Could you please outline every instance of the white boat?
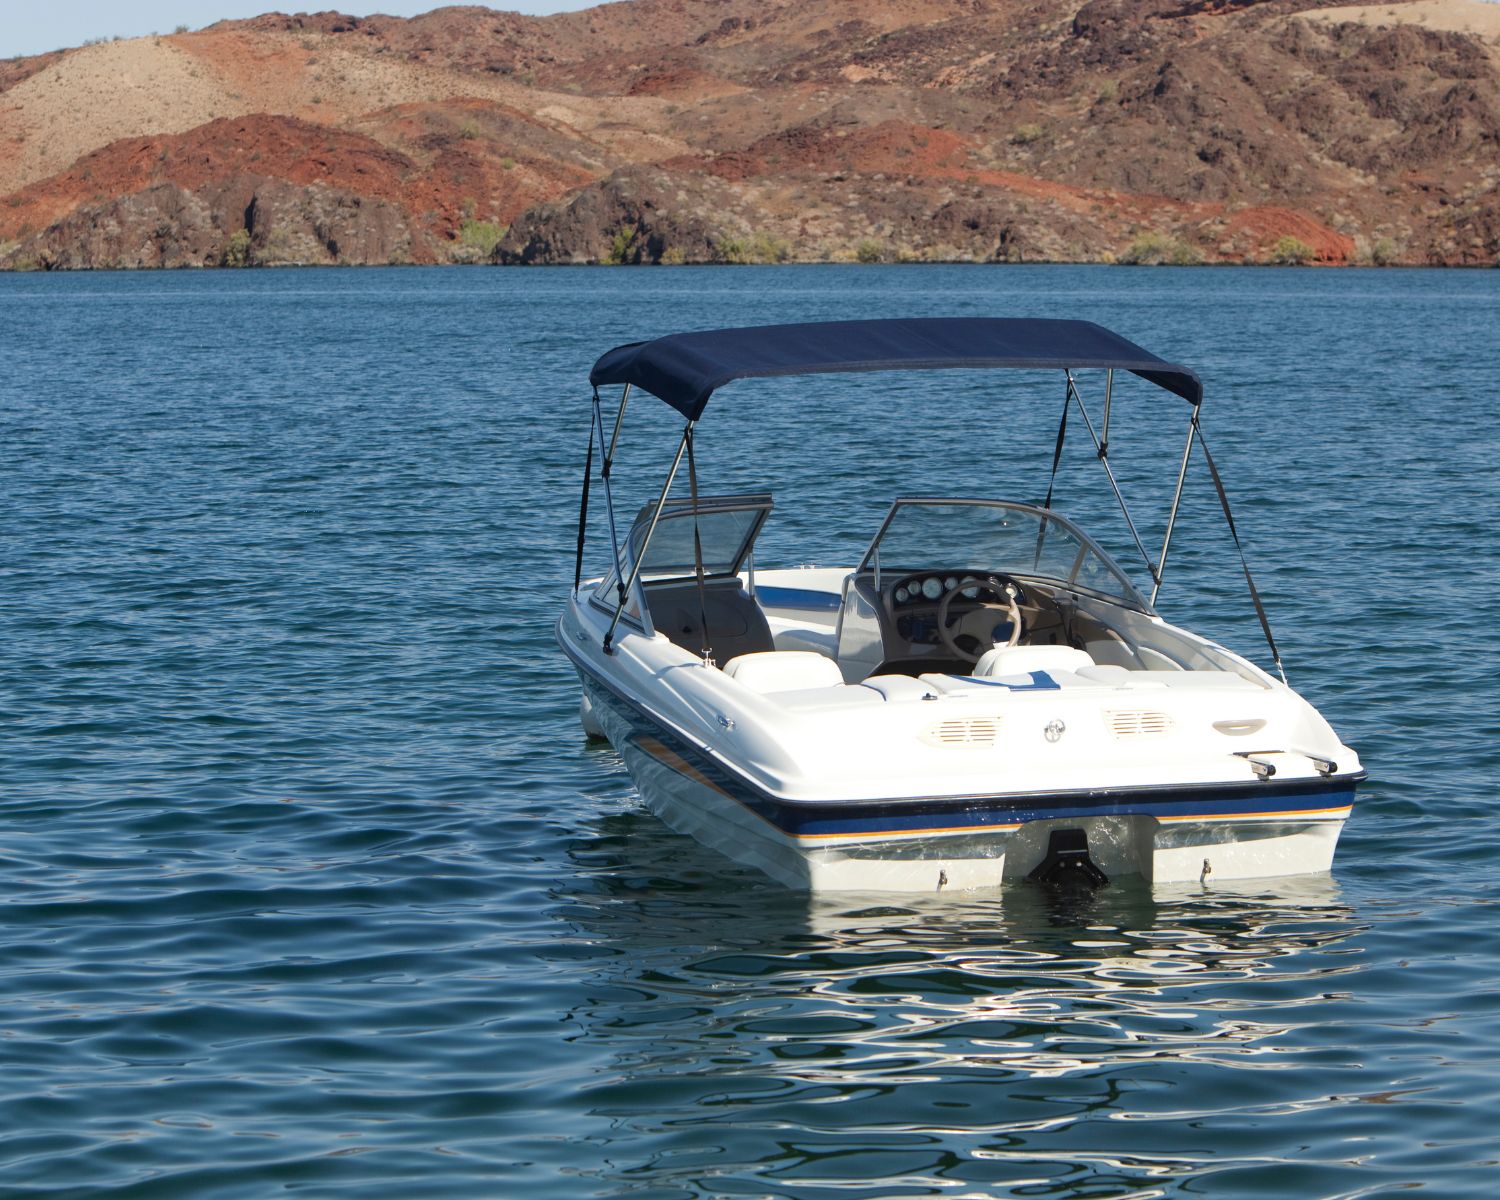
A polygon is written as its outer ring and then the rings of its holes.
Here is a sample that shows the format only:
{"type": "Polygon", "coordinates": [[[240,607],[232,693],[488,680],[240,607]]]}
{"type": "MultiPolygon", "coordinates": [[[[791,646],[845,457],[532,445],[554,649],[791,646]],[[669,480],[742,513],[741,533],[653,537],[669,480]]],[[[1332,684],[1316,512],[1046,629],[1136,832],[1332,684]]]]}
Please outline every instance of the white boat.
{"type": "Polygon", "coordinates": [[[1244,573],[1280,679],[1220,645],[1164,621],[1154,608],[1194,445],[1206,460],[1237,547],[1228,501],[1199,426],[1199,377],[1092,323],[1054,320],[920,319],[791,325],[678,334],[610,350],[593,367],[594,397],[574,588],[555,632],[583,682],[582,724],[618,749],[648,806],[673,828],[794,888],[918,891],[988,887],[1023,878],[1096,886],[1123,874],[1163,883],[1205,883],[1328,871],[1362,771],[1358,757],[1288,684],[1248,568],[1244,573]],[[733,380],[759,376],[962,367],[1061,371],[1067,394],[1053,458],[1054,479],[1070,412],[1079,414],[1154,584],[1148,599],[1097,543],[1050,506],[983,497],[898,497],[861,556],[835,568],[757,568],[753,546],[773,507],[771,495],[699,495],[692,433],[714,391],[733,380]],[[1146,553],[1109,466],[1108,431],[1116,371],[1129,372],[1165,390],[1149,399],[1185,410],[1186,438],[1160,555],[1146,553]],[[611,472],[633,390],[666,400],[686,421],[658,497],[625,530],[616,523],[611,472]],[[603,494],[609,568],[598,580],[582,578],[591,486],[603,494]],[[1098,370],[1104,382],[1100,427],[1084,404],[1076,373],[1098,370]],[[599,388],[623,388],[608,421],[599,388]],[[690,494],[672,496],[686,459],[690,494]]]}

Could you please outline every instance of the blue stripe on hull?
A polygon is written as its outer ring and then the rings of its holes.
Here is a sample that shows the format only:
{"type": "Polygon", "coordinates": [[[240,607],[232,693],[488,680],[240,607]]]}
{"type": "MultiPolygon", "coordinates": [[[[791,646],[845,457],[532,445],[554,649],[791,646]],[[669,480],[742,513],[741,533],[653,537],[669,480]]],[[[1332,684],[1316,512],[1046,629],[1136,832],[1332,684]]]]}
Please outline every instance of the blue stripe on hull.
{"type": "Polygon", "coordinates": [[[594,676],[583,677],[596,703],[604,704],[629,727],[634,747],[731,798],[790,836],[816,838],[901,836],[920,833],[1014,827],[1031,821],[1145,815],[1167,822],[1279,818],[1305,821],[1342,820],[1354,797],[1354,780],[1255,781],[1238,784],[1145,787],[1051,794],[970,796],[813,803],[781,800],[722,767],[718,761],[655,720],[645,710],[615,692],[594,676]]]}

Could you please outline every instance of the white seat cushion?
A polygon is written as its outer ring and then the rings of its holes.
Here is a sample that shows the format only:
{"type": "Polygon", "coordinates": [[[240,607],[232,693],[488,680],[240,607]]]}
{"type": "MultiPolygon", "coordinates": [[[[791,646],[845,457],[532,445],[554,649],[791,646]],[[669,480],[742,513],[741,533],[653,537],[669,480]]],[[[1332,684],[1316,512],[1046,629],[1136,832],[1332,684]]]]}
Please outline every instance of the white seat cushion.
{"type": "Polygon", "coordinates": [[[725,664],[724,673],[749,689],[761,693],[773,693],[842,685],[844,681],[837,664],[823,655],[805,651],[772,651],[739,655],[725,664]]]}
{"type": "Polygon", "coordinates": [[[874,675],[865,679],[859,686],[877,693],[888,701],[920,700],[935,695],[929,686],[914,678],[902,675],[874,675]]]}
{"type": "Polygon", "coordinates": [[[1093,666],[1094,662],[1086,652],[1071,647],[1056,645],[1020,645],[1016,646],[997,646],[982,656],[971,675],[980,678],[1016,675],[1039,671],[1075,671],[1080,668],[1093,666]]]}

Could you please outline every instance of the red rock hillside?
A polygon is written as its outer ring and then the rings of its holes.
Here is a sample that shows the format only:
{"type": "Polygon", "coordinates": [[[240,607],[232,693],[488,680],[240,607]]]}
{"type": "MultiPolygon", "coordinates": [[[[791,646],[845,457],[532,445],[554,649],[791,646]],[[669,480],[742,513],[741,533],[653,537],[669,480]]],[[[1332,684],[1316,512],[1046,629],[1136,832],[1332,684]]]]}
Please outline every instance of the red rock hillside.
{"type": "Polygon", "coordinates": [[[539,19],[477,7],[443,8],[413,19],[275,14],[174,35],[122,40],[0,63],[0,266],[14,269],[354,263],[745,262],[841,260],[1410,263],[1495,266],[1500,259],[1500,5],[1473,0],[1398,0],[1371,6],[1285,0],[631,0],[539,19]]]}

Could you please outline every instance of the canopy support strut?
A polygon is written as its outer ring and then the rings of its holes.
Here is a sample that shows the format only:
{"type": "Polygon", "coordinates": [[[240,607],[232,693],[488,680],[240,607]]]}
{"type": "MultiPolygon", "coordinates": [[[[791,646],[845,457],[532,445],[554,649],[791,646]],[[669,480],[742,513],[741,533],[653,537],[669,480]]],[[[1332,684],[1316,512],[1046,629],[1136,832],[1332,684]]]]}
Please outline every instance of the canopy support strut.
{"type": "Polygon", "coordinates": [[[693,422],[688,422],[684,435],[686,443],[690,485],[690,496],[693,513],[693,529],[696,584],[700,613],[701,657],[704,667],[716,666],[709,640],[708,624],[706,610],[705,580],[698,509],[698,493],[693,442],[693,422]]]}
{"type": "MultiPolygon", "coordinates": [[[[1253,580],[1231,512],[1225,488],[1200,428],[1197,432],[1198,441],[1222,506],[1227,523],[1236,547],[1254,606],[1270,649],[1272,658],[1283,683],[1287,683],[1285,671],[1257,588],[1253,580]]],[[[1196,408],[1193,415],[1193,425],[1198,425],[1198,413],[1196,408]]]]}
{"type": "Polygon", "coordinates": [[[598,399],[596,388],[591,409],[590,434],[582,485],[576,547],[574,592],[575,598],[580,590],[589,502],[595,435],[597,427],[598,399]]]}
{"type": "MultiPolygon", "coordinates": [[[[601,478],[604,487],[606,511],[610,530],[618,600],[621,605],[625,603],[626,589],[623,583],[623,567],[612,495],[611,473],[613,457],[613,443],[606,454],[604,450],[604,432],[601,401],[595,388],[594,401],[594,431],[598,436],[602,455],[601,478]]],[[[626,385],[616,420],[616,437],[630,388],[626,385]]]]}
{"type": "Polygon", "coordinates": [[[1183,491],[1186,474],[1195,437],[1198,431],[1197,420],[1198,410],[1195,408],[1190,419],[1186,443],[1181,462],[1164,537],[1163,547],[1158,564],[1158,574],[1151,596],[1151,603],[1154,608],[1160,588],[1170,545],[1183,491]]]}
{"type": "Polygon", "coordinates": [[[622,584],[616,609],[608,630],[603,640],[603,650],[607,655],[612,653],[613,636],[624,609],[627,596],[637,581],[650,544],[685,452],[691,438],[692,425],[690,421],[685,429],[641,545],[637,551],[628,580],[622,584]]]}
{"type": "Polygon", "coordinates": [[[1157,567],[1153,564],[1135,525],[1117,482],[1107,456],[1107,450],[1097,434],[1070,371],[1066,371],[1070,398],[1075,401],[1084,420],[1100,462],[1103,466],[1112,489],[1126,521],[1133,539],[1155,585],[1159,587],[1160,579],[1157,567]]]}

